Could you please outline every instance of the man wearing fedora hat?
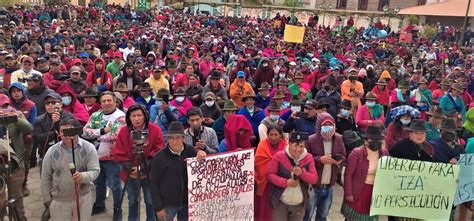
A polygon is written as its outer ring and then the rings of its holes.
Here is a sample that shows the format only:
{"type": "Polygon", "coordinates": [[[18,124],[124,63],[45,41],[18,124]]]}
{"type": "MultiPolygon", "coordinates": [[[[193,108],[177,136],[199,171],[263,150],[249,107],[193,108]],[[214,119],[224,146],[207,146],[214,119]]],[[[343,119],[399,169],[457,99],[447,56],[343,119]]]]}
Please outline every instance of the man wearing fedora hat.
{"type": "Polygon", "coordinates": [[[150,107],[155,104],[155,99],[153,99],[154,92],[153,94],[152,89],[152,88],[150,84],[146,82],[143,82],[138,89],[139,95],[135,100],[136,103],[142,104],[146,106],[147,107],[147,111],[150,111],[150,107]]]}
{"type": "Polygon", "coordinates": [[[440,99],[446,94],[448,93],[452,83],[452,80],[447,78],[445,78],[441,81],[440,86],[441,87],[433,91],[432,96],[433,102],[439,104],[440,99]]]}
{"type": "MultiPolygon", "coordinates": [[[[69,70],[70,75],[69,79],[66,80],[66,83],[69,84],[77,94],[82,97],[84,95],[85,91],[88,87],[82,76],[84,72],[83,73],[83,69],[80,68],[82,67],[74,66],[69,70]]],[[[54,66],[54,63],[50,65],[54,66]]]]}
{"type": "Polygon", "coordinates": [[[238,112],[239,115],[243,115],[251,124],[253,129],[253,134],[258,138],[259,134],[258,133],[258,127],[263,119],[265,118],[265,111],[255,106],[256,95],[252,92],[254,91],[250,91],[243,95],[241,100],[245,105],[238,112]]]}
{"type": "Polygon", "coordinates": [[[96,91],[92,88],[87,88],[85,92],[83,97],[84,103],[82,104],[87,111],[88,111],[89,115],[93,115],[92,114],[100,109],[100,105],[101,104],[97,103],[97,98],[98,96],[96,91]]]}
{"type": "Polygon", "coordinates": [[[215,120],[211,128],[215,131],[218,138],[219,144],[224,138],[224,127],[227,120],[231,117],[236,114],[236,113],[239,109],[237,108],[232,100],[229,100],[225,101],[224,106],[222,110],[223,112],[222,116],[215,120]]]}
{"type": "Polygon", "coordinates": [[[228,99],[226,88],[221,84],[220,80],[222,79],[222,74],[217,71],[213,71],[210,75],[210,80],[204,87],[202,93],[202,97],[203,96],[208,92],[213,92],[216,96],[216,98],[217,102],[222,103],[223,101],[228,99]]]}
{"type": "Polygon", "coordinates": [[[290,85],[289,85],[288,89],[289,89],[292,95],[296,95],[300,96],[300,98],[305,100],[313,98],[312,93],[310,90],[311,89],[309,84],[305,83],[303,83],[303,79],[304,77],[302,73],[301,72],[297,72],[294,77],[294,83],[290,85]]]}
{"type": "Polygon", "coordinates": [[[302,107],[302,103],[299,96],[292,96],[292,97],[288,105],[289,107],[283,110],[281,116],[282,120],[287,121],[290,116],[291,116],[292,112],[300,112],[302,107]]]}
{"type": "Polygon", "coordinates": [[[270,95],[270,97],[274,97],[277,91],[281,90],[283,93],[285,97],[284,96],[284,101],[288,102],[291,100],[292,94],[291,96],[291,92],[288,88],[289,80],[285,78],[283,79],[279,79],[277,83],[273,83],[275,87],[271,90],[270,95]]]}
{"type": "Polygon", "coordinates": [[[163,133],[166,133],[169,125],[172,121],[177,121],[178,117],[178,110],[173,106],[169,104],[170,99],[174,98],[170,94],[169,90],[162,88],[160,88],[154,99],[156,99],[156,103],[150,107],[150,121],[158,125],[161,129],[163,133]]]}
{"type": "Polygon", "coordinates": [[[409,138],[402,139],[393,145],[390,150],[390,155],[393,157],[412,160],[416,160],[433,162],[435,159],[434,157],[435,153],[432,145],[426,141],[426,128],[423,120],[419,119],[414,119],[411,123],[409,128],[406,129],[409,131],[409,138]]]}
{"type": "Polygon", "coordinates": [[[337,116],[338,112],[338,106],[341,101],[341,97],[339,92],[336,90],[337,86],[335,79],[331,77],[326,80],[323,84],[323,85],[322,89],[317,92],[316,97],[317,100],[322,99],[328,104],[327,112],[334,118],[337,116]]]}
{"type": "Polygon", "coordinates": [[[188,199],[187,176],[187,168],[182,164],[185,159],[195,157],[199,160],[204,159],[207,154],[203,151],[195,148],[185,143],[185,135],[183,125],[175,120],[169,125],[166,136],[168,141],[164,149],[156,154],[151,163],[151,171],[150,190],[156,214],[159,220],[173,220],[176,215],[179,220],[188,220],[188,208],[187,203],[188,199]]]}
{"type": "Polygon", "coordinates": [[[285,121],[281,119],[280,115],[281,113],[281,109],[279,105],[274,101],[271,101],[269,105],[266,110],[268,111],[269,115],[263,119],[258,127],[258,132],[260,140],[264,140],[267,136],[267,130],[272,124],[277,125],[281,127],[284,125],[285,121]]]}
{"type": "Polygon", "coordinates": [[[426,135],[426,139],[429,141],[435,140],[440,138],[440,133],[439,128],[440,124],[445,117],[443,113],[441,108],[439,106],[435,105],[436,106],[432,106],[428,112],[426,112],[427,118],[429,118],[425,122],[425,126],[427,129],[426,135]]]}
{"type": "Polygon", "coordinates": [[[271,99],[270,94],[271,86],[267,82],[263,82],[258,90],[258,92],[256,96],[256,106],[260,108],[265,109],[269,104],[271,99]]]}
{"type": "Polygon", "coordinates": [[[127,87],[125,83],[121,82],[120,83],[119,82],[114,90],[114,92],[116,92],[120,93],[121,97],[122,97],[123,109],[126,110],[135,103],[135,102],[131,96],[129,95],[130,91],[127,87]]]}
{"type": "Polygon", "coordinates": [[[204,88],[200,85],[199,81],[199,77],[195,74],[190,74],[188,77],[188,83],[185,88],[187,96],[190,100],[192,102],[193,106],[200,106],[203,102],[203,93],[202,93],[204,88]]]}
{"type": "Polygon", "coordinates": [[[448,163],[452,164],[456,164],[459,159],[460,155],[465,153],[464,146],[459,143],[458,134],[460,128],[456,126],[456,121],[451,118],[446,118],[442,120],[439,128],[441,132],[441,137],[435,140],[430,141],[434,148],[435,154],[435,162],[448,163]]]}

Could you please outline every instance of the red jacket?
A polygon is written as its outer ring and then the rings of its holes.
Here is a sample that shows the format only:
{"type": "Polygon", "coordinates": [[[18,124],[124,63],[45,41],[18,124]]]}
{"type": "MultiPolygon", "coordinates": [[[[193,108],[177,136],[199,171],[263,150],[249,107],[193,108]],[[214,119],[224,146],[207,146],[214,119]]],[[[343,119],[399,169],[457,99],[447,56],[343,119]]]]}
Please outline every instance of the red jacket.
{"type": "MultiPolygon", "coordinates": [[[[361,146],[352,150],[348,158],[344,175],[344,197],[353,196],[356,202],[365,184],[366,177],[368,172],[369,162],[367,158],[367,151],[365,146],[361,146]]],[[[379,150],[379,157],[385,156],[389,155],[387,150],[383,148],[379,150]]]]}
{"type": "MultiPolygon", "coordinates": [[[[49,87],[49,88],[53,90],[57,90],[63,83],[65,81],[59,80],[55,80],[54,77],[55,73],[48,72],[43,75],[44,79],[44,81],[45,85],[49,87]]],[[[60,74],[62,73],[58,73],[56,74],[60,74]]]]}
{"type": "Polygon", "coordinates": [[[398,142],[399,141],[409,137],[409,131],[407,130],[402,126],[402,132],[396,131],[395,124],[395,122],[392,122],[388,125],[385,140],[385,146],[387,150],[390,150],[392,146],[398,142]]]}
{"type": "Polygon", "coordinates": [[[379,91],[377,85],[375,85],[372,90],[376,95],[379,103],[380,104],[384,106],[389,106],[390,100],[390,95],[388,90],[386,86],[383,91],[379,91]]]}

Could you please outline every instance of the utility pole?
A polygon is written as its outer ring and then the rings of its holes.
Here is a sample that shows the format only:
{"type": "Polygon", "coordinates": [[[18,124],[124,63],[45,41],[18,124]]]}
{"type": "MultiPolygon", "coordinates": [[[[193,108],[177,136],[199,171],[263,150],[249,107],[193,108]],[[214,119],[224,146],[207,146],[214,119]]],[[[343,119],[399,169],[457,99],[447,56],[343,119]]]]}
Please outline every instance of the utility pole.
{"type": "Polygon", "coordinates": [[[468,2],[465,16],[464,20],[463,29],[461,34],[460,41],[459,40],[458,45],[462,46],[462,45],[464,42],[464,36],[467,29],[467,25],[469,18],[469,14],[470,10],[471,0],[468,0],[468,2]]]}

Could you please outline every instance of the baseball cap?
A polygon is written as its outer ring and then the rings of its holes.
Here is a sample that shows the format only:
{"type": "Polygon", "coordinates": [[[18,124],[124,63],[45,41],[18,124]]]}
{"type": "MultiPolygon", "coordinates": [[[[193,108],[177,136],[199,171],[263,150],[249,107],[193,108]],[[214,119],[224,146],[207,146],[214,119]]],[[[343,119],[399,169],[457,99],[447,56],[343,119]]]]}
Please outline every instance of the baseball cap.
{"type": "Polygon", "coordinates": [[[70,45],[66,48],[69,50],[75,50],[75,46],[74,45],[70,45]]]}
{"type": "Polygon", "coordinates": [[[237,74],[237,78],[244,78],[245,76],[245,72],[243,71],[239,71],[237,74]]]}
{"type": "Polygon", "coordinates": [[[4,106],[2,105],[9,103],[10,101],[9,97],[8,96],[4,94],[0,94],[0,106],[4,106]]]}
{"type": "Polygon", "coordinates": [[[80,54],[80,58],[89,58],[89,54],[86,52],[81,52],[80,54]]]}
{"type": "Polygon", "coordinates": [[[224,70],[224,65],[222,63],[218,63],[216,66],[216,70],[224,70]]]}
{"type": "Polygon", "coordinates": [[[42,75],[37,73],[33,73],[30,77],[25,78],[25,80],[29,81],[33,80],[35,81],[39,81],[39,82],[43,80],[43,79],[42,75]]]}
{"type": "Polygon", "coordinates": [[[71,75],[73,73],[81,73],[81,68],[77,66],[72,66],[74,67],[71,67],[70,71],[71,75]]]}
{"type": "Polygon", "coordinates": [[[60,65],[61,63],[61,61],[57,59],[52,59],[50,62],[50,64],[55,64],[60,65]]]}
{"type": "Polygon", "coordinates": [[[61,100],[61,96],[57,93],[56,92],[52,92],[48,94],[45,98],[46,101],[48,98],[52,98],[56,100],[60,100],[59,101],[61,100]]]}

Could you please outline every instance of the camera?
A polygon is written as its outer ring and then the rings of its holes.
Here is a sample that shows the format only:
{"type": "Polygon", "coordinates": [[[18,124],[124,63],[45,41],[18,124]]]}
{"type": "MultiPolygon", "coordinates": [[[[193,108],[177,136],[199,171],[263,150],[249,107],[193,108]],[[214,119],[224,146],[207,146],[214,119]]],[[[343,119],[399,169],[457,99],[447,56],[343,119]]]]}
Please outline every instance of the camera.
{"type": "Polygon", "coordinates": [[[68,128],[62,129],[62,132],[63,136],[68,137],[72,137],[78,135],[76,136],[82,135],[83,131],[81,127],[70,127],[72,128],[68,128]]]}
{"type": "Polygon", "coordinates": [[[140,146],[144,145],[148,137],[148,131],[146,130],[135,130],[131,131],[131,136],[133,141],[136,146],[140,146]]]}
{"type": "Polygon", "coordinates": [[[335,161],[339,161],[343,159],[343,156],[339,154],[336,155],[332,157],[335,161]]]}
{"type": "Polygon", "coordinates": [[[18,122],[18,117],[16,114],[16,110],[13,108],[8,108],[0,110],[0,125],[6,125],[18,122]]]}

